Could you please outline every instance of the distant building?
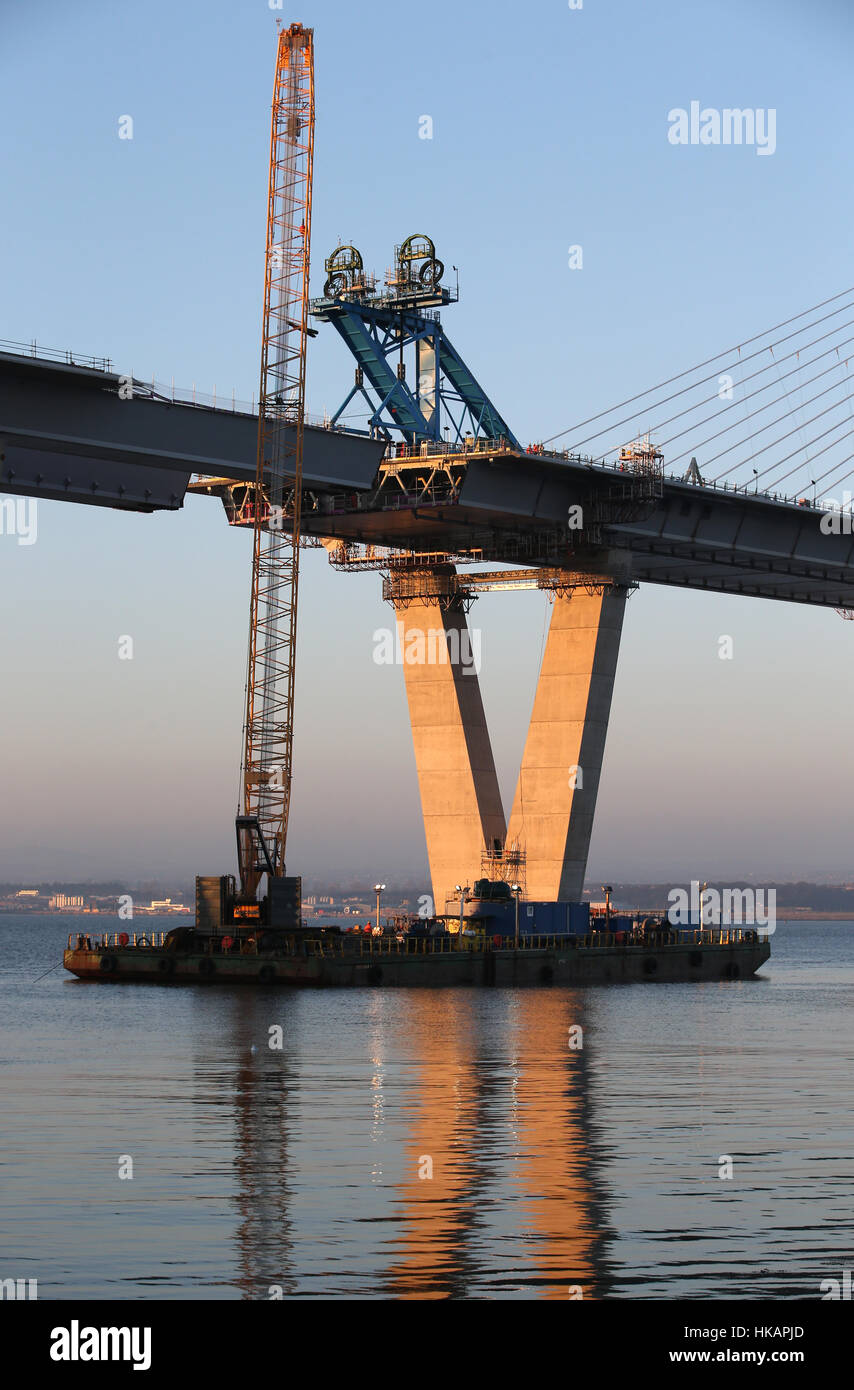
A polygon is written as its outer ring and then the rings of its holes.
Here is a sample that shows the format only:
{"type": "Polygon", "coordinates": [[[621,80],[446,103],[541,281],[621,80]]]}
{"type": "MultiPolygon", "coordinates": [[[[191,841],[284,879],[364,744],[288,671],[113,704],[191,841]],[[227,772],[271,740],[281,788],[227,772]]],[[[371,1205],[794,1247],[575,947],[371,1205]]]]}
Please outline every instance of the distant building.
{"type": "Polygon", "coordinates": [[[37,897],[40,893],[39,889],[28,890],[20,890],[14,895],[19,898],[28,897],[37,897]]]}
{"type": "Polygon", "coordinates": [[[49,899],[49,909],[62,910],[83,908],[83,896],[70,896],[63,894],[57,894],[49,899]]]}

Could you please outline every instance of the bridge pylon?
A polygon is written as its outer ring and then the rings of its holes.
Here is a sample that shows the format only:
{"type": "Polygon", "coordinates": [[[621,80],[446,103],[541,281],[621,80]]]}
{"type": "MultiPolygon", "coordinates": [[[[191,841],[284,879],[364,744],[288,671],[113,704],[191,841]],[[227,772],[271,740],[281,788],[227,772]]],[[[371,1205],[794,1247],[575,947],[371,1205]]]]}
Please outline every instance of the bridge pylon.
{"type": "Polygon", "coordinates": [[[454,565],[446,565],[415,573],[393,574],[391,600],[396,613],[399,649],[404,670],[435,910],[441,914],[456,885],[471,885],[482,876],[481,862],[485,847],[496,853],[504,848],[506,824],[479,685],[480,645],[472,640],[466,617],[467,599],[453,591],[454,565]]]}
{"type": "Polygon", "coordinates": [[[581,901],[605,747],[627,592],[625,585],[603,585],[556,596],[508,829],[508,839],[523,846],[526,854],[526,896],[535,901],[581,901]]]}
{"type": "MultiPolygon", "coordinates": [[[[404,670],[436,911],[443,911],[457,884],[472,885],[481,877],[519,881],[527,898],[536,901],[581,901],[604,752],[626,600],[631,585],[622,565],[612,573],[543,570],[554,605],[509,825],[505,821],[479,686],[480,647],[467,627],[466,610],[476,596],[450,563],[390,573],[383,590],[397,613],[399,649],[404,670]]],[[[477,576],[482,583],[506,587],[506,574],[477,576]]]]}

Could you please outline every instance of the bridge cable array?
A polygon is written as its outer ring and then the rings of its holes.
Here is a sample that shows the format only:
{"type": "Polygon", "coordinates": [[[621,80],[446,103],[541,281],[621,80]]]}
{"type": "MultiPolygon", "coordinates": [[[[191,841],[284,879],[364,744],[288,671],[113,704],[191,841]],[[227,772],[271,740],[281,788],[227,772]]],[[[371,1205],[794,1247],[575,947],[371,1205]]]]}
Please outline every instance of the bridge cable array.
{"type": "Polygon", "coordinates": [[[809,487],[816,502],[818,486],[833,487],[854,474],[854,452],[839,456],[839,448],[854,432],[854,378],[854,333],[854,286],[658,384],[543,441],[547,445],[569,433],[575,436],[568,453],[592,452],[608,462],[632,435],[648,434],[665,455],[665,469],[672,474],[674,465],[691,460],[690,476],[736,489],[772,492],[786,482],[795,493],[809,487]],[[659,418],[658,411],[677,400],[681,408],[659,418]],[[823,426],[807,439],[806,429],[820,421],[823,426]],[[797,444],[781,454],[778,449],[797,436],[797,444]],[[676,423],[679,428],[662,439],[661,433],[676,423]],[[808,415],[809,407],[821,403],[821,408],[808,415]],[[674,443],[680,446],[677,453],[668,452],[674,443]],[[666,394],[667,387],[687,383],[666,394]],[[720,427],[704,433],[709,424],[720,427]],[[592,424],[598,428],[581,435],[592,424]],[[819,382],[820,389],[807,393],[819,382]]]}

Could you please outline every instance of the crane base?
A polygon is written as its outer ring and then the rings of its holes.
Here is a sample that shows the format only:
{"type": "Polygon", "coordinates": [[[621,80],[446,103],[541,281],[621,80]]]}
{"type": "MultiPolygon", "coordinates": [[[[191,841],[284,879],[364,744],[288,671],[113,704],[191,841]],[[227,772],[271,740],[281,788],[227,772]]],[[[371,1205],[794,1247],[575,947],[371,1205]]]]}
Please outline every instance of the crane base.
{"type": "Polygon", "coordinates": [[[260,925],[287,930],[299,929],[301,921],[301,876],[269,877],[267,896],[256,903],[242,903],[238,901],[234,876],[196,876],[196,923],[201,931],[211,931],[252,929],[260,925]]]}

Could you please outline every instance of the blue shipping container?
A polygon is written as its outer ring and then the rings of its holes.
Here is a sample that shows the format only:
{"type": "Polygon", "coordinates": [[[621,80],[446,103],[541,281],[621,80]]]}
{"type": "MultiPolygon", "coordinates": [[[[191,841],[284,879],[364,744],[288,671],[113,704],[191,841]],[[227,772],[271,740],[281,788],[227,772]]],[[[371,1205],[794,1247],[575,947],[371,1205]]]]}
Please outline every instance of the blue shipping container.
{"type": "MultiPolygon", "coordinates": [[[[519,936],[545,935],[586,935],[589,930],[589,904],[565,902],[537,902],[519,901],[519,936]]],[[[516,902],[504,902],[481,899],[476,903],[476,914],[482,921],[488,934],[512,938],[515,933],[516,902]]]]}

